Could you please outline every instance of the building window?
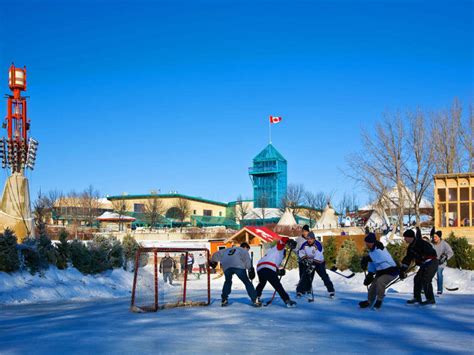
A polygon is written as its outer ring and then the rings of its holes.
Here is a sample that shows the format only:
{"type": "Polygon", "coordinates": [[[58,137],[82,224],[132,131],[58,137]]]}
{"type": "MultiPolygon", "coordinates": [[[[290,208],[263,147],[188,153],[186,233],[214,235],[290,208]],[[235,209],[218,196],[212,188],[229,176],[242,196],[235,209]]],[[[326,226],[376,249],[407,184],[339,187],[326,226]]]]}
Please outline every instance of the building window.
{"type": "Polygon", "coordinates": [[[457,208],[458,204],[456,203],[451,203],[447,206],[449,206],[449,227],[457,227],[459,226],[458,219],[457,208]]]}
{"type": "Polygon", "coordinates": [[[438,200],[441,202],[445,202],[446,200],[446,189],[442,188],[439,188],[438,191],[438,200]]]}
{"type": "Polygon", "coordinates": [[[457,192],[457,188],[450,188],[448,189],[449,193],[449,201],[452,201],[453,202],[458,200],[457,192]]]}
{"type": "Polygon", "coordinates": [[[220,210],[219,215],[220,216],[222,216],[222,212],[220,210]]]}
{"type": "Polygon", "coordinates": [[[469,188],[460,188],[460,201],[469,201],[469,188]]]}
{"type": "Polygon", "coordinates": [[[193,214],[196,215],[197,214],[197,210],[193,210],[193,214]]]}
{"type": "Polygon", "coordinates": [[[134,212],[137,213],[143,213],[145,208],[144,209],[144,204],[139,204],[135,203],[134,206],[134,212]]]}
{"type": "Polygon", "coordinates": [[[469,213],[469,203],[461,203],[460,206],[460,222],[462,227],[470,226],[469,213]]]}
{"type": "Polygon", "coordinates": [[[203,215],[206,216],[212,216],[212,210],[203,210],[203,215]]]}
{"type": "Polygon", "coordinates": [[[446,205],[444,204],[440,204],[439,207],[438,211],[439,213],[439,223],[438,227],[446,227],[446,205]]]}

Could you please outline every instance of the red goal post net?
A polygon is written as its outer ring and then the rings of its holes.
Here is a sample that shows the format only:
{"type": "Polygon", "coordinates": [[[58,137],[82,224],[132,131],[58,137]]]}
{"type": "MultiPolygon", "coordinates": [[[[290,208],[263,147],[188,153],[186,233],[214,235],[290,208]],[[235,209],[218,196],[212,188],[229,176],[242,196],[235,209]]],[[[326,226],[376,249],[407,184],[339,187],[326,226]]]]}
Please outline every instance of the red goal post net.
{"type": "Polygon", "coordinates": [[[206,306],[210,304],[210,283],[209,250],[205,248],[187,248],[143,247],[138,249],[135,257],[134,274],[131,299],[131,312],[155,312],[161,309],[179,307],[206,306]]]}

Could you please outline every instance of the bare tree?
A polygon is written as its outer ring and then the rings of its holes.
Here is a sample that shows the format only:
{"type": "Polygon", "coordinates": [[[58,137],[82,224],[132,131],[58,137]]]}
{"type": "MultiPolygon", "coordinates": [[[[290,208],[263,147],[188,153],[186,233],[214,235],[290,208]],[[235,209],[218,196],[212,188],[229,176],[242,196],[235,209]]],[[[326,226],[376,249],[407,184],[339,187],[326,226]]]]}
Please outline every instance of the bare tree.
{"type": "Polygon", "coordinates": [[[34,201],[33,206],[33,212],[35,219],[35,224],[38,229],[44,228],[44,226],[47,222],[47,216],[49,209],[50,204],[49,203],[48,198],[46,195],[42,194],[41,189],[38,193],[37,199],[34,201]]]}
{"type": "Polygon", "coordinates": [[[81,217],[83,212],[81,206],[81,195],[74,190],[71,190],[63,199],[64,203],[60,204],[65,205],[66,209],[66,217],[72,221],[73,232],[77,240],[78,234],[78,229],[81,217]]]}
{"type": "Polygon", "coordinates": [[[257,199],[258,208],[259,212],[259,216],[262,221],[262,225],[264,222],[264,221],[266,218],[269,206],[269,200],[266,194],[262,193],[257,199]]]}
{"type": "Polygon", "coordinates": [[[287,191],[281,202],[281,209],[283,212],[289,209],[295,218],[302,206],[304,200],[305,192],[304,186],[301,184],[288,184],[287,191]]]}
{"type": "Polygon", "coordinates": [[[317,209],[323,210],[330,202],[332,198],[332,196],[321,191],[315,194],[315,205],[317,209]]]}
{"type": "Polygon", "coordinates": [[[248,203],[247,205],[240,194],[237,198],[236,209],[236,216],[240,224],[242,221],[249,212],[250,211],[250,207],[248,203]]]}
{"type": "Polygon", "coordinates": [[[419,110],[414,113],[408,113],[409,125],[408,131],[412,133],[413,137],[407,137],[406,141],[407,145],[407,158],[406,162],[403,166],[403,172],[404,178],[407,182],[407,186],[411,188],[413,196],[406,189],[405,195],[409,200],[409,207],[414,206],[414,210],[416,218],[417,225],[421,223],[420,212],[420,205],[427,190],[432,184],[432,176],[435,170],[434,155],[434,147],[430,138],[430,133],[427,129],[427,123],[423,113],[419,110]]]}
{"type": "Polygon", "coordinates": [[[474,171],[474,107],[471,105],[469,109],[469,114],[466,119],[462,126],[461,132],[461,143],[465,150],[464,159],[463,159],[465,163],[463,165],[465,171],[474,171]]]}
{"type": "Polygon", "coordinates": [[[461,166],[460,145],[461,141],[460,137],[462,108],[458,99],[455,99],[449,111],[447,110],[437,113],[432,118],[432,137],[434,145],[436,168],[436,173],[452,173],[459,172],[461,166]]]}
{"type": "Polygon", "coordinates": [[[181,223],[181,229],[182,231],[182,226],[184,222],[189,216],[191,212],[191,207],[189,202],[190,201],[182,197],[178,198],[174,207],[179,211],[176,216],[177,218],[181,223]]]}
{"type": "Polygon", "coordinates": [[[357,210],[358,208],[358,204],[356,195],[353,192],[351,196],[346,192],[345,192],[337,207],[339,212],[342,216],[344,216],[349,212],[353,212],[357,210]]]}
{"type": "Polygon", "coordinates": [[[51,213],[51,217],[53,221],[53,223],[58,220],[61,213],[61,201],[64,201],[64,195],[62,191],[55,189],[54,190],[50,190],[48,193],[48,198],[47,200],[49,205],[48,208],[50,209],[51,213]]]}
{"type": "Polygon", "coordinates": [[[80,206],[82,207],[84,216],[86,217],[87,225],[91,228],[97,216],[98,217],[100,213],[100,200],[99,202],[100,195],[99,191],[95,189],[92,185],[88,185],[90,186],[82,192],[80,196],[80,206]]]}
{"type": "Polygon", "coordinates": [[[147,200],[144,206],[144,213],[147,220],[150,224],[150,228],[154,228],[160,216],[164,214],[165,210],[165,208],[163,202],[157,195],[153,195],[153,197],[147,200]]]}
{"type": "Polygon", "coordinates": [[[384,205],[394,206],[397,212],[398,222],[400,226],[400,232],[403,233],[403,228],[405,186],[403,180],[403,165],[405,162],[405,146],[404,142],[405,134],[405,129],[399,113],[393,115],[385,114],[382,123],[376,124],[375,131],[372,136],[367,130],[362,132],[363,145],[365,150],[357,154],[350,156],[347,160],[350,169],[349,176],[357,182],[362,184],[368,192],[375,195],[378,202],[384,205]],[[392,186],[396,186],[397,196],[392,196],[388,194],[392,186]]]}
{"type": "Polygon", "coordinates": [[[306,211],[306,215],[309,219],[309,223],[310,227],[311,227],[313,223],[312,222],[317,220],[317,219],[320,215],[321,208],[319,207],[320,203],[319,199],[318,199],[317,195],[310,191],[306,191],[304,197],[304,204],[308,207],[306,211]]]}
{"type": "Polygon", "coordinates": [[[128,201],[124,198],[120,198],[122,199],[112,200],[112,205],[113,211],[119,215],[119,231],[123,231],[123,218],[128,210],[129,210],[129,205],[128,201]]]}

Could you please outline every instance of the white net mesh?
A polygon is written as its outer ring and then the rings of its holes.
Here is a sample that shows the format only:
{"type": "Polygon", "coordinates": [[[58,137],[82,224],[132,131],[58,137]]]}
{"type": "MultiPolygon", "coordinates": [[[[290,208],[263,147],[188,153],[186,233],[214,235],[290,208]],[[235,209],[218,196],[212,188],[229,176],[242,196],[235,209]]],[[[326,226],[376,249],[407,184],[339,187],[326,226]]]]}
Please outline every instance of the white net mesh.
{"type": "Polygon", "coordinates": [[[132,310],[138,312],[155,311],[159,309],[184,306],[209,305],[209,293],[210,281],[208,275],[208,251],[204,249],[187,250],[173,249],[147,248],[140,251],[134,284],[135,285],[132,296],[132,310]]]}

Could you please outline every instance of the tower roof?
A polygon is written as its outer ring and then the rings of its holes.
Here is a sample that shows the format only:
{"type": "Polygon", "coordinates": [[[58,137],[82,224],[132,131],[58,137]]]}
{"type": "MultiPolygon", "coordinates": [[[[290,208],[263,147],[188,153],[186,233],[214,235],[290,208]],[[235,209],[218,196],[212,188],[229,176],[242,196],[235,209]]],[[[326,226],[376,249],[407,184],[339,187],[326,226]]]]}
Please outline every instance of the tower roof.
{"type": "Polygon", "coordinates": [[[268,144],[257,156],[255,156],[253,160],[254,162],[259,161],[263,161],[276,160],[286,162],[286,160],[278,151],[272,144],[268,144]]]}

